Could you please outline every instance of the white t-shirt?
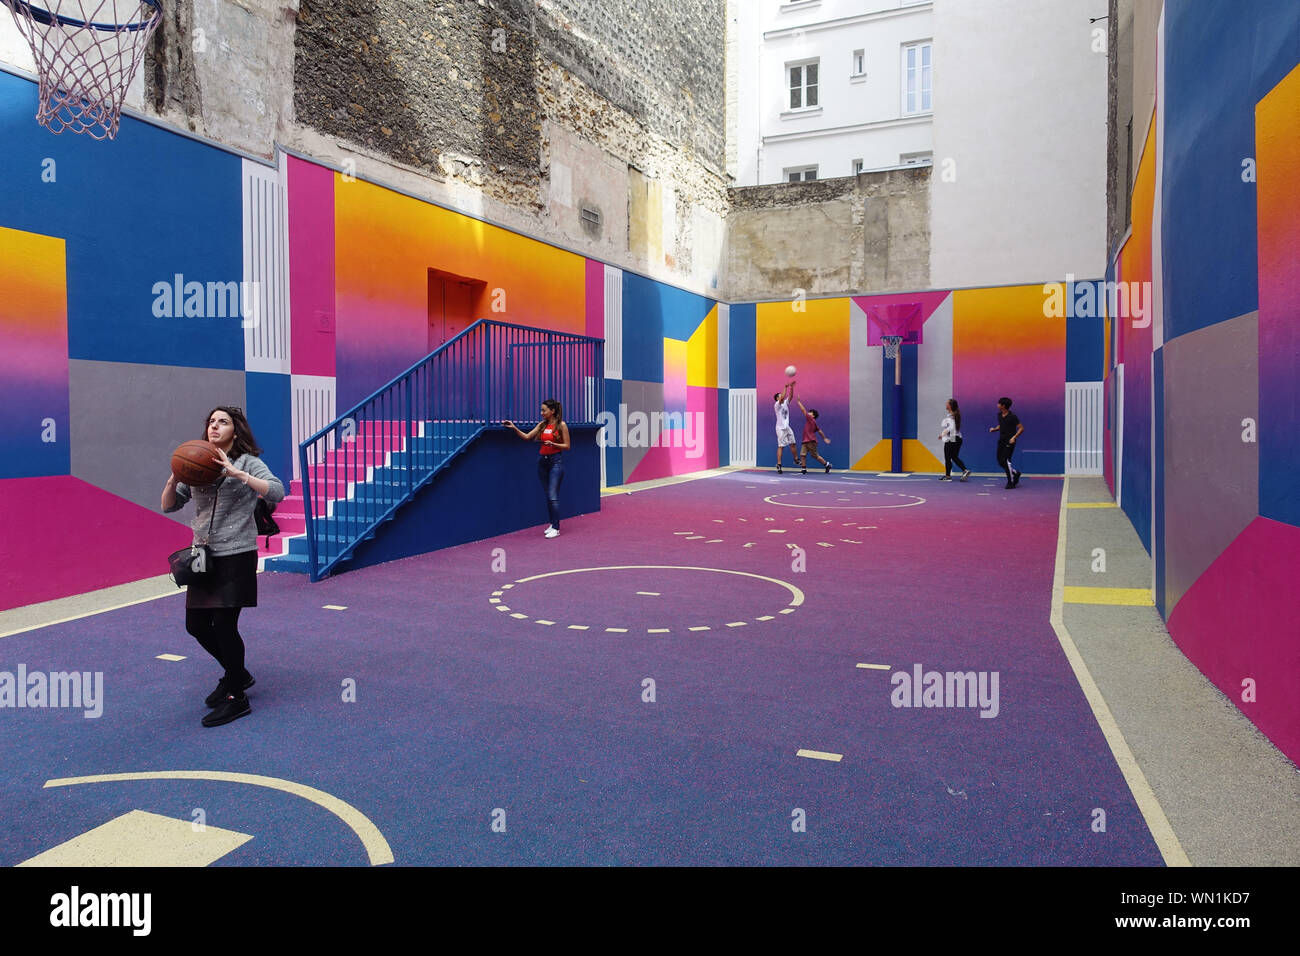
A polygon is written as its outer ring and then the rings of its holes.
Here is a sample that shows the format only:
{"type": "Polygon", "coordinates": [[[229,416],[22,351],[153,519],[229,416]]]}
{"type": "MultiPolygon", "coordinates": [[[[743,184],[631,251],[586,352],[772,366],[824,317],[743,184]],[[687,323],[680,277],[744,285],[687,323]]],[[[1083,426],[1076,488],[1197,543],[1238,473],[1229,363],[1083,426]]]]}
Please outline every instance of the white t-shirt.
{"type": "Polygon", "coordinates": [[[789,428],[789,408],[788,401],[779,401],[774,404],[774,411],[776,418],[776,428],[779,430],[789,428]]]}
{"type": "Polygon", "coordinates": [[[953,416],[949,415],[942,420],[941,427],[941,439],[947,442],[954,442],[962,438],[961,432],[957,429],[953,416]]]}

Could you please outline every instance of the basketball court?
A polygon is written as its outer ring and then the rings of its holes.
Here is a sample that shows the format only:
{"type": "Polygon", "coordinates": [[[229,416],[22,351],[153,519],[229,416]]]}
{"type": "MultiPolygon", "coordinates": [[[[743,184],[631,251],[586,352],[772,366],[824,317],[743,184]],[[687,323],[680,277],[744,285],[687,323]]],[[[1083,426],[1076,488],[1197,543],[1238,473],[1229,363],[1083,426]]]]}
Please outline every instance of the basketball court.
{"type": "MultiPolygon", "coordinates": [[[[50,403],[65,439],[13,444],[26,472],[6,474],[0,513],[16,528],[49,514],[46,540],[4,545],[0,616],[0,815],[8,824],[0,866],[865,866],[1168,867],[1300,864],[1300,805],[1283,704],[1263,718],[1223,703],[1239,674],[1186,658],[1165,629],[1173,593],[1215,608],[1195,579],[1226,568],[1235,536],[1264,513],[1259,497],[1169,571],[1162,421],[1132,401],[1164,389],[1164,359],[1114,362],[1137,334],[1111,314],[1042,322],[1040,283],[821,296],[807,313],[789,301],[726,302],[526,235],[285,149],[254,158],[141,118],[144,51],[165,18],[159,3],[6,2],[31,49],[36,78],[0,72],[2,102],[30,102],[59,144],[62,183],[89,164],[79,133],[112,158],[107,178],[156,155],[181,155],[169,186],[125,212],[45,218],[44,197],[0,207],[1,288],[21,289],[34,317],[23,427],[50,403]],[[290,494],[258,578],[258,603],[239,620],[253,677],[250,715],[218,729],[199,726],[219,668],[184,631],[185,599],[157,567],[190,530],[152,513],[166,457],[214,393],[246,401],[290,494]],[[526,418],[547,394],[560,396],[577,433],[560,537],[543,539],[532,446],[500,444],[501,421],[526,418]],[[797,360],[804,404],[820,403],[832,470],[772,471],[771,389],[797,360]],[[191,314],[182,270],[209,278],[256,276],[262,319],[191,314]],[[955,392],[964,395],[970,480],[937,481],[943,453],[930,422],[955,392]],[[993,401],[1006,388],[1028,424],[1018,487],[995,468],[993,401]],[[137,260],[166,261],[177,314],[122,304],[155,278],[137,260]],[[611,446],[600,414],[658,414],[647,443],[611,446]],[[97,409],[138,424],[147,437],[94,434],[97,409]],[[137,256],[105,224],[119,214],[150,244],[137,256]],[[88,251],[139,270],[111,283],[88,251]],[[700,422],[704,451],[687,450],[685,421],[700,422]],[[507,292],[516,312],[488,319],[507,292]],[[121,476],[106,449],[140,473],[121,476]]],[[[1286,567],[1260,569],[1262,593],[1287,593],[1286,567]]],[[[18,150],[26,163],[45,145],[24,129],[18,150]]],[[[26,336],[27,312],[0,317],[26,336]]],[[[1268,636],[1258,667],[1285,644],[1268,636]]]]}

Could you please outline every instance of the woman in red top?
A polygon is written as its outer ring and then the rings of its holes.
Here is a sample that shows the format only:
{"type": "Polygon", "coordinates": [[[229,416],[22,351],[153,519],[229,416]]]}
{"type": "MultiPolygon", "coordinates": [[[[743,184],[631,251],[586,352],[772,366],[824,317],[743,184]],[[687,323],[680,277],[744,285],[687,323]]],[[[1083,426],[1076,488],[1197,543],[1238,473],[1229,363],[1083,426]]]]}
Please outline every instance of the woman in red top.
{"type": "Polygon", "coordinates": [[[503,421],[504,425],[513,430],[523,440],[541,442],[538,472],[546,497],[550,524],[544,534],[548,539],[559,535],[559,520],[558,496],[564,473],[562,452],[571,448],[569,430],[563,421],[561,404],[556,399],[546,399],[541,406],[542,421],[525,435],[512,421],[503,421]]]}

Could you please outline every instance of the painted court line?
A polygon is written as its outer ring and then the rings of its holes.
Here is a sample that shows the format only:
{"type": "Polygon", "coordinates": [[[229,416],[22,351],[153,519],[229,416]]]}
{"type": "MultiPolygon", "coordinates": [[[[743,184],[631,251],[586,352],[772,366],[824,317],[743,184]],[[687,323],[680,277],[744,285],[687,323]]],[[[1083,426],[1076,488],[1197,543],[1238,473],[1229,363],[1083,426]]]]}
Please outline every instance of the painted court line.
{"type": "Polygon", "coordinates": [[[842,761],[843,754],[804,749],[797,750],[796,756],[835,762],[842,761]]]}
{"type": "Polygon", "coordinates": [[[635,593],[639,595],[652,596],[661,596],[661,593],[659,592],[638,591],[635,593]]]}
{"type": "Polygon", "coordinates": [[[1050,622],[1089,704],[1166,864],[1170,866],[1191,866],[1190,862],[1151,787],[1126,741],[1115,719],[1064,623],[1063,617],[1067,513],[1070,478],[1064,477],[1058,525],[1058,543],[1055,566],[1050,622]]]}
{"type": "Polygon", "coordinates": [[[347,606],[329,605],[324,605],[321,609],[335,610],[339,611],[347,609],[347,606]]]}
{"type": "Polygon", "coordinates": [[[186,657],[167,653],[156,656],[156,659],[171,662],[185,661],[186,657]]]}
{"type": "Polygon", "coordinates": [[[1115,508],[1118,506],[1113,502],[1076,502],[1067,504],[1067,509],[1084,509],[1115,508]]]}
{"type": "Polygon", "coordinates": [[[123,773],[53,779],[46,781],[43,787],[48,788],[98,783],[154,780],[203,780],[247,784],[284,792],[312,802],[335,815],[358,836],[372,865],[388,864],[394,861],[391,848],[379,830],[369,818],[351,805],[324,791],[285,779],[251,774],[220,771],[180,771],[166,771],[123,773]]]}
{"type": "Polygon", "coordinates": [[[1130,588],[1066,586],[1063,589],[1063,603],[1098,605],[1113,605],[1154,607],[1154,601],[1150,590],[1146,588],[1130,588]]]}
{"type": "Polygon", "coordinates": [[[860,669],[868,669],[889,670],[891,665],[880,664],[858,663],[855,666],[860,669]]]}

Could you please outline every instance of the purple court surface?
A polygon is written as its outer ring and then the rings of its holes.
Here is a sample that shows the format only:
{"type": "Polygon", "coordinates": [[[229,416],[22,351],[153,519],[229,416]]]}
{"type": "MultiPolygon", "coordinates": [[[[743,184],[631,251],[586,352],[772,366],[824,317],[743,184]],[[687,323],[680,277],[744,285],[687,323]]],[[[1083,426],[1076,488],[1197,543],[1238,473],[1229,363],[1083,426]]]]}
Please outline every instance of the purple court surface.
{"type": "Polygon", "coordinates": [[[1028,478],[1012,492],[990,477],[970,481],[736,472],[607,498],[600,513],[564,521],[560,538],[545,540],[538,528],[310,583],[303,575],[261,574],[259,604],[240,619],[253,675],[252,715],[217,729],[199,726],[219,670],[184,631],[182,594],[6,637],[0,644],[0,670],[103,672],[102,716],[46,706],[5,711],[0,812],[7,824],[0,865],[16,865],[137,810],[246,835],[219,865],[472,865],[1161,865],[1161,857],[1049,625],[1061,482],[1028,478]],[[137,773],[136,778],[46,786],[48,780],[137,773]],[[1092,829],[1098,807],[1105,811],[1105,832],[1092,829]]]}

